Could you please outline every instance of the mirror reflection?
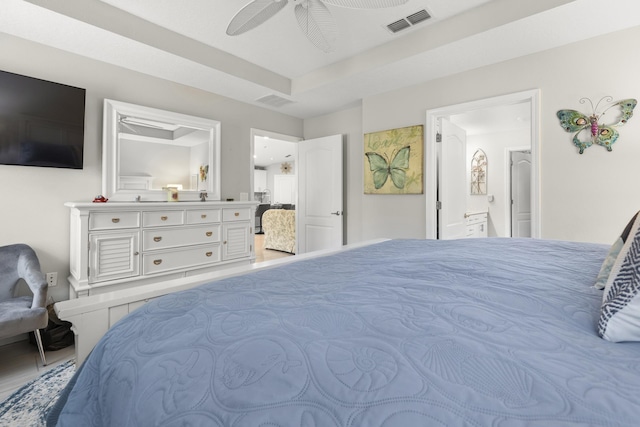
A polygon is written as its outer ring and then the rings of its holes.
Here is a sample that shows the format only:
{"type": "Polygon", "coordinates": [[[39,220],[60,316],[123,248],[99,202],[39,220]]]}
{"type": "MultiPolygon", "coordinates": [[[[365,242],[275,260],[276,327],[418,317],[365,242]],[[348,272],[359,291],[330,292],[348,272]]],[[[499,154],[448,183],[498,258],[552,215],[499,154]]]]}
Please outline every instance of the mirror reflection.
{"type": "Polygon", "coordinates": [[[122,116],[119,121],[118,141],[119,145],[119,172],[118,189],[163,190],[169,187],[175,187],[180,190],[207,191],[209,135],[206,131],[172,123],[164,123],[136,117],[122,116]]]}
{"type": "Polygon", "coordinates": [[[108,198],[115,201],[167,201],[167,191],[179,192],[179,201],[199,200],[201,195],[206,193],[206,200],[220,200],[219,167],[219,151],[220,123],[213,120],[110,100],[105,100],[105,116],[103,158],[103,194],[108,198]]]}

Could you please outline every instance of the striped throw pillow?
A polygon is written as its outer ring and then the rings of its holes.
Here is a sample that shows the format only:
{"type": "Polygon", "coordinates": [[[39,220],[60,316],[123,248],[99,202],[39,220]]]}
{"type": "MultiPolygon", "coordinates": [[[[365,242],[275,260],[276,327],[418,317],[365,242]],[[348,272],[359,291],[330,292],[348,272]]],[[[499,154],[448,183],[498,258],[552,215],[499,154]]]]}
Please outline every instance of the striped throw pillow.
{"type": "Polygon", "coordinates": [[[598,326],[598,332],[601,337],[612,342],[631,341],[640,341],[640,216],[636,215],[626,240],[612,268],[604,289],[603,300],[598,326]]]}

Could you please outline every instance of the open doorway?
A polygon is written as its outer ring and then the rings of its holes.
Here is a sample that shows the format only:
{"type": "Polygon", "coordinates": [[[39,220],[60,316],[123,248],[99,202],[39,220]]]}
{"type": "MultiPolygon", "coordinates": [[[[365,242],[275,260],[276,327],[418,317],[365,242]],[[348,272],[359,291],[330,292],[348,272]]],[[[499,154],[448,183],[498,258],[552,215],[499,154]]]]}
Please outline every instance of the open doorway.
{"type": "Polygon", "coordinates": [[[297,160],[298,142],[301,138],[256,129],[252,129],[251,164],[252,199],[258,202],[255,217],[254,235],[256,254],[256,262],[260,262],[287,256],[295,253],[295,233],[291,234],[289,242],[275,248],[265,249],[265,239],[263,223],[264,215],[268,210],[286,210],[292,212],[282,213],[284,217],[291,215],[295,216],[295,207],[297,203],[297,160]]]}
{"type": "MultiPolygon", "coordinates": [[[[532,237],[540,237],[539,212],[539,184],[537,163],[538,143],[538,91],[534,90],[431,110],[427,111],[425,159],[426,184],[425,189],[427,205],[426,214],[426,238],[438,238],[440,208],[445,203],[452,205],[463,205],[461,212],[453,214],[455,221],[464,225],[468,214],[491,211],[492,206],[494,218],[489,219],[489,236],[511,236],[510,183],[509,179],[510,173],[506,168],[506,162],[503,158],[509,154],[507,147],[517,147],[518,142],[506,140],[494,146],[485,138],[477,138],[476,144],[470,143],[468,153],[476,151],[480,146],[490,147],[491,155],[487,155],[487,173],[488,177],[486,194],[471,194],[468,185],[464,192],[465,201],[455,200],[455,202],[442,200],[443,194],[449,194],[440,188],[442,175],[447,173],[447,166],[437,163],[443,146],[446,137],[440,133],[443,120],[454,122],[460,127],[472,128],[474,121],[486,128],[506,117],[506,112],[517,107],[526,107],[527,116],[522,118],[528,122],[525,138],[529,142],[530,160],[529,200],[530,214],[529,230],[532,237]],[[492,178],[498,177],[501,181],[490,183],[492,178]]],[[[467,175],[464,179],[470,184],[470,158],[465,165],[467,175]]]]}
{"type": "MultiPolygon", "coordinates": [[[[284,252],[297,254],[338,247],[343,245],[344,212],[343,205],[343,135],[335,135],[305,140],[295,137],[252,129],[251,134],[251,190],[252,200],[257,200],[267,211],[262,213],[261,224],[266,220],[265,215],[274,217],[274,205],[281,210],[286,210],[293,215],[282,215],[294,220],[295,231],[292,244],[291,239],[287,239],[288,245],[284,248],[275,248],[284,252]],[[276,175],[282,175],[286,177],[275,178],[273,188],[268,187],[271,183],[268,172],[266,187],[271,191],[261,191],[257,195],[254,189],[259,189],[261,184],[254,182],[254,177],[262,172],[255,173],[254,167],[261,163],[257,158],[257,149],[275,145],[275,141],[293,143],[288,147],[295,150],[295,154],[287,157],[291,152],[285,153],[285,157],[275,164],[276,175]],[[295,176],[293,180],[287,179],[286,175],[295,176]],[[255,141],[263,145],[257,147],[255,141]]],[[[266,235],[264,248],[268,248],[269,234],[264,226],[266,235]]],[[[267,159],[271,162],[276,160],[276,156],[271,156],[267,159]]],[[[256,250],[262,246],[256,245],[256,250]]]]}

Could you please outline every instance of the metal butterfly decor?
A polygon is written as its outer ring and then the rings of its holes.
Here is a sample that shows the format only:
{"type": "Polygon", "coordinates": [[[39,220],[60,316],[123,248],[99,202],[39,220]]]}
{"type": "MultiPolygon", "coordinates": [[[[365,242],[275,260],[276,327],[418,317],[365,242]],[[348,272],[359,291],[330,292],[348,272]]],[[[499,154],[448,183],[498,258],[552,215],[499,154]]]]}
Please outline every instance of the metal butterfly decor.
{"type": "Polygon", "coordinates": [[[583,98],[579,101],[582,105],[588,101],[591,105],[592,109],[592,114],[588,116],[578,111],[567,109],[558,111],[557,116],[563,129],[568,132],[575,132],[573,138],[573,142],[579,149],[581,155],[587,147],[588,148],[595,143],[604,146],[608,151],[612,151],[612,146],[618,138],[619,134],[615,127],[623,125],[632,117],[634,109],[637,103],[637,99],[627,99],[613,103],[606,108],[600,113],[597,112],[598,107],[602,101],[611,102],[614,98],[607,96],[600,99],[594,108],[592,101],[588,98],[583,98]],[[621,112],[621,116],[617,123],[609,125],[604,125],[599,123],[600,118],[610,109],[619,105],[621,112]],[[583,141],[578,138],[579,134],[586,129],[590,130],[590,139],[583,141]]]}

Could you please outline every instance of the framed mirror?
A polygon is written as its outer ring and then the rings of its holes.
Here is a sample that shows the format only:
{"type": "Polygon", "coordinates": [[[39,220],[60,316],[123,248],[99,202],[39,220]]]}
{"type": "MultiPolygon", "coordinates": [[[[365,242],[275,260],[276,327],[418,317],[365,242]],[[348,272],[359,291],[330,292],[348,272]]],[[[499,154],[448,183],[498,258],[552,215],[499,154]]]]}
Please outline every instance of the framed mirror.
{"type": "Polygon", "coordinates": [[[207,192],[206,200],[220,200],[220,122],[214,120],[106,99],[104,105],[103,150],[103,175],[102,186],[103,196],[113,201],[165,201],[170,188],[177,189],[180,201],[198,201],[201,192],[207,192]]]}

